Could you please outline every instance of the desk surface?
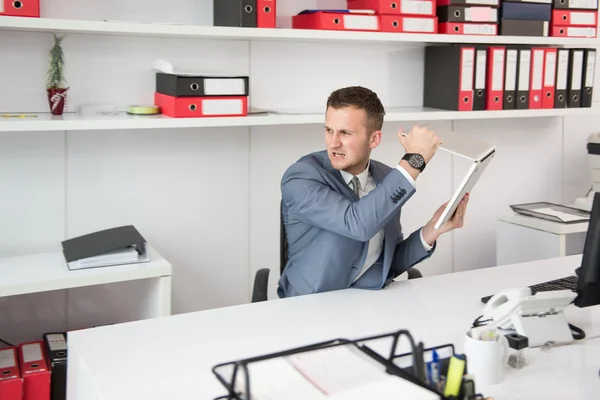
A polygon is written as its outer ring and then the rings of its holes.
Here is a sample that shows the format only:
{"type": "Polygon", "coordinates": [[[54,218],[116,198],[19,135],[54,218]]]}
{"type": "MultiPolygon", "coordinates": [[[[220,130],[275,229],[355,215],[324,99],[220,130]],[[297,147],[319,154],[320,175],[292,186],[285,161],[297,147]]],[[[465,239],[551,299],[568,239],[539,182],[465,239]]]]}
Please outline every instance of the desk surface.
{"type": "Polygon", "coordinates": [[[171,275],[172,267],[156,250],[150,248],[151,262],[134,264],[71,271],[68,268],[62,251],[0,258],[0,297],[55,290],[141,279],[158,277],[171,275]]]}
{"type": "MultiPolygon", "coordinates": [[[[463,349],[463,335],[482,310],[481,297],[509,287],[533,284],[541,281],[570,275],[580,262],[580,255],[571,257],[469,271],[394,283],[381,291],[347,290],[198,312],[73,332],[69,334],[70,367],[69,375],[70,391],[82,393],[82,389],[92,388],[87,397],[107,400],[141,398],[148,400],[180,398],[212,399],[226,393],[210,369],[219,363],[294,347],[333,338],[356,338],[406,329],[428,347],[453,342],[460,353],[463,349]],[[74,380],[77,366],[86,379],[74,380]]],[[[481,392],[496,399],[546,399],[553,398],[586,399],[597,398],[600,391],[600,339],[574,345],[555,348],[548,352],[530,348],[531,365],[522,370],[511,370],[502,386],[478,387],[481,392]]],[[[600,307],[581,309],[570,307],[566,313],[569,321],[585,330],[588,336],[600,335],[600,307]]],[[[71,396],[70,400],[78,400],[84,396],[71,396]]]]}

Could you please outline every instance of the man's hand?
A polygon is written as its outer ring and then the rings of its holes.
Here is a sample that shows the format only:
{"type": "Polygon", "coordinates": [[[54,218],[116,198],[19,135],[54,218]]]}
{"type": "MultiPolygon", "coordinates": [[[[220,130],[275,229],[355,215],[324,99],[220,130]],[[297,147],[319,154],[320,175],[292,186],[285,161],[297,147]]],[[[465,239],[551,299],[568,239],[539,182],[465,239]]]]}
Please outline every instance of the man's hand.
{"type": "Polygon", "coordinates": [[[425,127],[417,127],[412,128],[408,133],[404,133],[404,131],[400,130],[397,135],[399,140],[406,151],[406,153],[416,153],[422,155],[427,164],[432,159],[442,142],[434,132],[425,127]]]}
{"type": "Polygon", "coordinates": [[[441,235],[455,229],[463,227],[466,210],[470,194],[468,192],[460,202],[452,218],[442,225],[439,229],[435,230],[435,224],[443,212],[448,202],[442,205],[435,213],[433,217],[425,226],[422,232],[425,242],[432,246],[439,237],[441,235]]]}

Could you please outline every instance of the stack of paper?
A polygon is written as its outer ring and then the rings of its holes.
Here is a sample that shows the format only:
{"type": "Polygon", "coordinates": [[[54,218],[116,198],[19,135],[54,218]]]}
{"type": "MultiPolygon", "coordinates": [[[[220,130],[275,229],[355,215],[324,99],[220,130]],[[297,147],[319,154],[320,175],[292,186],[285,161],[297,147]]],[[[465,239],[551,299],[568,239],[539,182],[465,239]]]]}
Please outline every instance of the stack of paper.
{"type": "MultiPolygon", "coordinates": [[[[384,366],[352,346],[338,346],[250,364],[249,368],[251,399],[256,400],[353,400],[395,398],[418,400],[440,400],[440,395],[404,379],[386,373],[384,366]]],[[[244,390],[243,382],[238,381],[236,390],[244,390]]]]}
{"type": "Polygon", "coordinates": [[[138,261],[139,255],[136,249],[132,247],[125,248],[101,254],[101,255],[89,257],[74,261],[69,264],[70,269],[79,269],[92,268],[113,265],[133,263],[138,261]]]}

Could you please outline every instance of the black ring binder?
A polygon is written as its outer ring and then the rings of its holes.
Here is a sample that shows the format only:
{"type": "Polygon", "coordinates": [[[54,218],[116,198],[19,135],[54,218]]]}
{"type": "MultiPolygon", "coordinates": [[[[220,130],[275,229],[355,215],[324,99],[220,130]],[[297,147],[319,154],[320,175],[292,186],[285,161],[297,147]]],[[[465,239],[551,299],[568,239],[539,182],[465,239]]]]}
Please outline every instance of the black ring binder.
{"type": "MultiPolygon", "coordinates": [[[[454,344],[446,344],[436,347],[424,349],[422,341],[417,344],[408,330],[399,330],[394,332],[361,338],[353,340],[343,338],[333,339],[273,353],[218,364],[213,367],[212,371],[216,378],[227,390],[228,394],[216,398],[213,400],[252,400],[251,395],[249,365],[261,361],[344,345],[352,346],[382,365],[387,373],[409,381],[438,395],[441,400],[456,400],[465,398],[462,394],[457,397],[452,396],[447,397],[439,390],[430,386],[425,375],[424,354],[433,350],[441,350],[449,347],[452,356],[456,355],[454,344]],[[392,343],[388,357],[386,358],[363,343],[386,338],[392,338],[392,343]],[[397,354],[397,346],[402,336],[406,336],[411,348],[411,353],[397,354]],[[398,366],[394,361],[408,357],[412,359],[409,367],[398,366]],[[244,387],[240,389],[236,384],[239,374],[243,374],[244,387]],[[226,374],[221,371],[226,369],[231,369],[230,376],[226,377],[226,374]]],[[[440,358],[441,369],[444,374],[448,369],[450,357],[440,358]]],[[[469,396],[469,400],[478,400],[484,397],[480,394],[469,396]]]]}

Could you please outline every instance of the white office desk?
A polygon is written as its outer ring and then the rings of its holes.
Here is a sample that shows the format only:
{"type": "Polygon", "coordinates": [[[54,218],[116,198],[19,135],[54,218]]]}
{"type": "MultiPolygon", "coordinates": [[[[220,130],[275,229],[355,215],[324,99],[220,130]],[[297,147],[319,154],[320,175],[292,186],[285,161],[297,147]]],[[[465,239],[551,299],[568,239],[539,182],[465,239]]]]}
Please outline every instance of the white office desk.
{"type": "MultiPolygon", "coordinates": [[[[512,286],[531,284],[568,275],[579,265],[580,256],[491,268],[398,282],[381,291],[347,290],[199,312],[72,332],[69,336],[68,400],[167,399],[211,399],[227,393],[210,370],[216,364],[339,337],[356,338],[407,329],[428,347],[453,342],[460,353],[463,349],[463,335],[482,310],[481,297],[512,286]]],[[[498,399],[591,399],[600,396],[600,339],[572,346],[558,347],[546,353],[531,348],[531,365],[522,370],[511,370],[502,386],[478,387],[480,392],[498,399]]],[[[588,336],[600,334],[600,307],[581,309],[570,307],[567,312],[569,321],[585,330],[588,336]]]]}

